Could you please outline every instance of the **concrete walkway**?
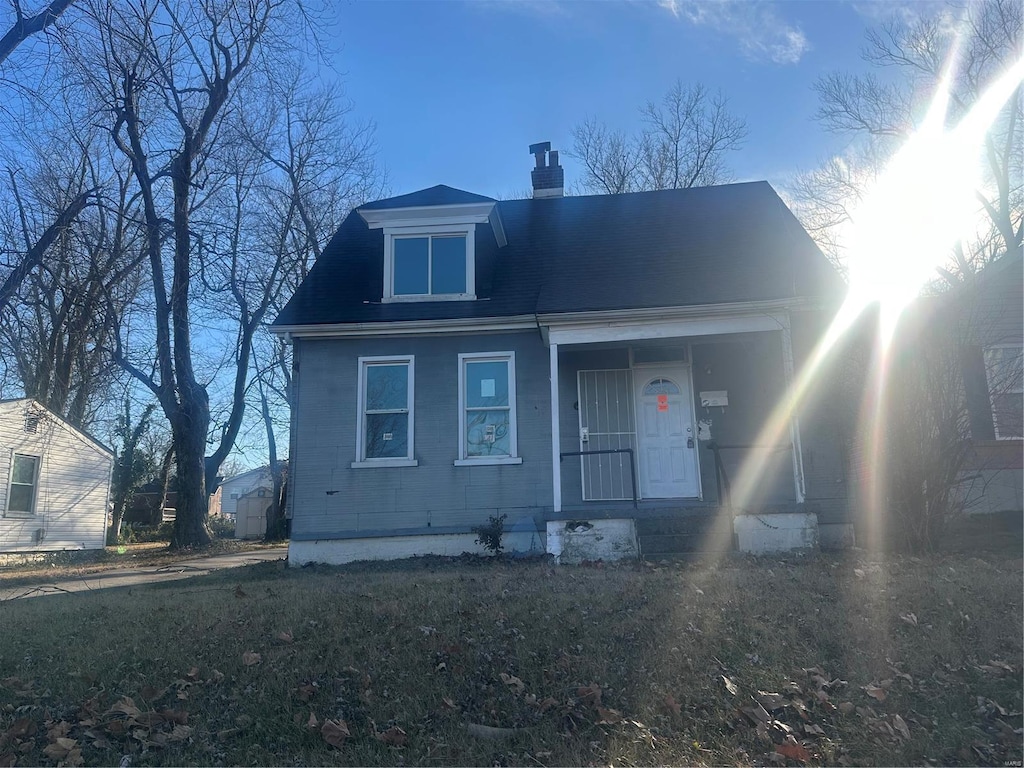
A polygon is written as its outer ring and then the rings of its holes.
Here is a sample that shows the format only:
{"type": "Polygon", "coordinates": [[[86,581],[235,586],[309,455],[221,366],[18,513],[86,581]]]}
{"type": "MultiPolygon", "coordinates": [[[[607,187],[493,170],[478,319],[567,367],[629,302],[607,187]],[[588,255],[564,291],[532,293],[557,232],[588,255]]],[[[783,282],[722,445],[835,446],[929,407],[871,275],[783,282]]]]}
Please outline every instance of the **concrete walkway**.
{"type": "Polygon", "coordinates": [[[243,566],[261,562],[281,560],[286,559],[288,548],[284,546],[261,550],[224,554],[198,558],[185,559],[180,562],[156,567],[125,568],[99,572],[48,582],[10,587],[0,587],[0,602],[9,600],[90,591],[102,589],[160,583],[190,578],[207,574],[215,571],[243,566]]]}

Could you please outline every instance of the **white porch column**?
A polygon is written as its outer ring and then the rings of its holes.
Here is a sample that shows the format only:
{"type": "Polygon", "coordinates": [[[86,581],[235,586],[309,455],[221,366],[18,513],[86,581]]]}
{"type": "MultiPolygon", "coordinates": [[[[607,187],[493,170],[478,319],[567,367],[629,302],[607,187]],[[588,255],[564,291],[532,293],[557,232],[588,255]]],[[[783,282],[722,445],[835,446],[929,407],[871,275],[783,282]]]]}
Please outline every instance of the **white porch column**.
{"type": "MultiPolygon", "coordinates": [[[[803,503],[805,499],[805,488],[799,420],[797,415],[794,411],[789,417],[789,427],[791,439],[793,471],[796,503],[803,503]]],[[[787,312],[782,323],[781,335],[782,345],[784,375],[787,399],[794,380],[794,360],[792,347],[791,326],[791,318],[787,312]]]]}
{"type": "Polygon", "coordinates": [[[551,426],[553,512],[561,512],[562,502],[561,486],[560,433],[559,398],[558,345],[552,342],[549,346],[550,373],[551,426]]]}

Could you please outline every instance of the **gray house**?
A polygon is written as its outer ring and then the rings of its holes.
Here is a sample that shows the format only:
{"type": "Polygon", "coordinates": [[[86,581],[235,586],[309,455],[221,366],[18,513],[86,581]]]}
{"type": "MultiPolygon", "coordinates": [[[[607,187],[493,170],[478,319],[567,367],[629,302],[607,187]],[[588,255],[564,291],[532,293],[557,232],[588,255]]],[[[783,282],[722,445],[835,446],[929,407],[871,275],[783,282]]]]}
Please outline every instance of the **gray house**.
{"type": "Polygon", "coordinates": [[[771,186],[764,182],[606,196],[564,197],[557,153],[535,144],[534,199],[501,201],[443,186],[371,203],[352,211],[278,318],[274,329],[294,345],[291,462],[292,563],[480,551],[471,528],[506,514],[506,548],[551,552],[561,559],[607,558],[721,544],[759,550],[847,540],[852,532],[846,502],[842,423],[827,391],[815,392],[770,435],[764,429],[791,376],[819,338],[842,283],[771,186]],[[768,458],[743,500],[729,498],[730,484],[754,451],[768,458]]]}

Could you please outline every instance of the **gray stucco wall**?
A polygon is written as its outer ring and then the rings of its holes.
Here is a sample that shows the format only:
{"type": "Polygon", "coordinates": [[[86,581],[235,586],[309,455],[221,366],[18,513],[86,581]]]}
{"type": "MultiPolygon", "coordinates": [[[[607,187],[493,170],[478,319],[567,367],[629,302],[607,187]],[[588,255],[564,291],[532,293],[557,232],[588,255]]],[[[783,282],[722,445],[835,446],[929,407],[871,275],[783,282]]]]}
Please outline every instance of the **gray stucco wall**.
{"type": "Polygon", "coordinates": [[[321,539],[395,533],[466,532],[495,514],[508,514],[507,529],[535,526],[534,515],[551,507],[551,467],[548,351],[536,331],[523,333],[484,335],[443,335],[415,338],[298,340],[299,369],[293,404],[292,505],[292,538],[321,539]],[[457,467],[459,427],[458,355],[462,353],[515,351],[518,449],[523,464],[457,467]],[[350,468],[356,456],[358,357],[392,355],[415,355],[415,455],[419,466],[387,468],[350,468]]]}

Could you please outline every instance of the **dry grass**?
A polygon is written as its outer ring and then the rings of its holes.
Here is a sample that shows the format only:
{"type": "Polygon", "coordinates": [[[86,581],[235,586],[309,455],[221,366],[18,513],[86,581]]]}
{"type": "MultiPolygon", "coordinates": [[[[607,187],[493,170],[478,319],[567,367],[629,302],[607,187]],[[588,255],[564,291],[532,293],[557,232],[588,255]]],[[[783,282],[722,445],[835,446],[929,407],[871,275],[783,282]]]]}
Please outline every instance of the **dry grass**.
{"type": "Polygon", "coordinates": [[[323,765],[854,764],[1003,764],[1021,758],[1022,567],[1019,556],[866,559],[820,556],[806,558],[728,559],[719,564],[574,568],[535,562],[425,560],[363,568],[286,570],[274,563],[162,586],[33,599],[3,604],[5,633],[0,641],[0,764],[116,764],[129,753],[133,764],[323,765]]]}

